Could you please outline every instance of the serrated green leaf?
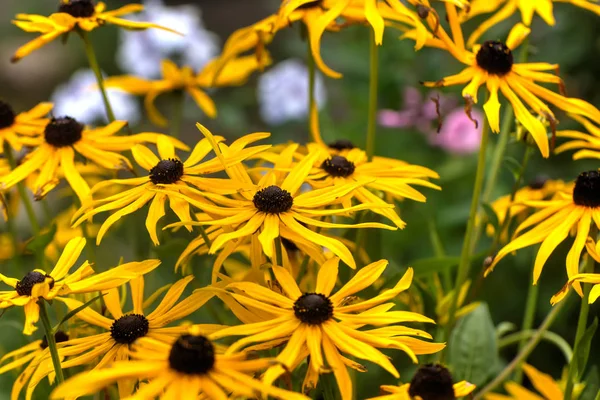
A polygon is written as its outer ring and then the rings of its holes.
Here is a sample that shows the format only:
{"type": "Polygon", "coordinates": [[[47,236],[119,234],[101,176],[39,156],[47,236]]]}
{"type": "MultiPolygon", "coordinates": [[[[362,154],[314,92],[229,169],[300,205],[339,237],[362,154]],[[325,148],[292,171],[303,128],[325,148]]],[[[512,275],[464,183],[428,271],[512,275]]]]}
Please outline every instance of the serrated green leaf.
{"type": "Polygon", "coordinates": [[[26,244],[25,250],[35,254],[37,254],[44,251],[48,245],[52,242],[55,236],[57,229],[57,225],[53,224],[47,232],[40,233],[39,235],[35,237],[26,244]]]}
{"type": "Polygon", "coordinates": [[[499,358],[497,344],[496,332],[487,304],[483,304],[459,320],[450,337],[448,344],[448,364],[456,381],[466,380],[478,386],[483,385],[491,375],[490,367],[499,364],[499,358]]]}
{"type": "Polygon", "coordinates": [[[104,294],[99,294],[99,295],[93,298],[82,305],[72,310],[65,315],[53,329],[54,332],[57,332],[60,328],[61,325],[66,322],[74,316],[79,312],[90,306],[97,300],[104,296],[104,294]]]}
{"type": "Polygon", "coordinates": [[[584,379],[585,387],[578,399],[579,400],[595,400],[597,395],[600,395],[600,376],[598,367],[595,364],[589,371],[584,379]]]}
{"type": "Polygon", "coordinates": [[[498,217],[496,213],[490,204],[484,203],[481,205],[487,216],[488,223],[492,224],[497,232],[500,227],[500,225],[498,217]]]}
{"type": "Polygon", "coordinates": [[[580,381],[588,361],[591,344],[593,338],[598,326],[598,318],[595,318],[593,323],[586,330],[581,339],[577,342],[574,357],[576,377],[580,381]]]}

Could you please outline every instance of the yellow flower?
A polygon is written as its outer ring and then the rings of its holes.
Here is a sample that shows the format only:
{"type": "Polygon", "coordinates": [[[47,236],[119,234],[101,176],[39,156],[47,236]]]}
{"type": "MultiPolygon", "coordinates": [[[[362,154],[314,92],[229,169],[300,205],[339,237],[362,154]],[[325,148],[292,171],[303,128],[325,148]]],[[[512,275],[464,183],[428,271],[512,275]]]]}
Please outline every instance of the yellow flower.
{"type": "MultiPolygon", "coordinates": [[[[23,143],[37,148],[26,156],[22,163],[8,175],[0,179],[0,189],[5,190],[15,185],[38,170],[39,174],[33,185],[34,196],[39,200],[60,183],[59,174],[63,175],[82,203],[90,193],[90,188],[75,165],[75,158],[79,155],[104,168],[111,169],[132,169],[131,165],[127,158],[119,153],[131,149],[135,144],[147,142],[156,143],[158,138],[164,136],[156,133],[143,133],[127,136],[119,136],[115,135],[128,123],[124,121],[116,121],[104,127],[94,129],[87,127],[70,117],[53,118],[46,126],[42,134],[22,139],[23,143]]],[[[187,149],[183,143],[171,138],[172,143],[179,148],[187,149]]]]}
{"type": "Polygon", "coordinates": [[[134,396],[139,399],[164,398],[183,400],[210,399],[226,399],[230,393],[247,398],[256,398],[262,395],[284,400],[309,400],[306,396],[268,385],[253,378],[251,374],[272,365],[272,359],[256,359],[246,360],[246,353],[230,354],[222,354],[222,349],[193,328],[190,334],[185,334],[176,339],[167,342],[149,338],[140,338],[134,345],[131,353],[132,361],[114,361],[110,366],[79,374],[69,379],[52,392],[50,398],[55,399],[70,398],[97,393],[109,384],[122,380],[148,380],[147,385],[140,385],[134,396]]]}
{"type": "MultiPolygon", "coordinates": [[[[132,153],[137,163],[148,172],[147,176],[125,179],[115,179],[102,182],[93,187],[93,193],[114,185],[134,187],[111,196],[86,203],[74,216],[76,226],[99,213],[117,209],[101,226],[95,242],[99,244],[109,228],[122,217],[136,211],[151,201],[146,222],[146,228],[155,245],[159,244],[156,228],[158,222],[165,214],[164,206],[167,199],[171,208],[182,221],[191,221],[189,202],[170,193],[184,193],[188,194],[208,192],[223,194],[235,193],[244,189],[244,185],[232,180],[216,178],[208,178],[204,176],[220,171],[270,147],[266,145],[245,148],[248,144],[268,137],[269,133],[255,133],[243,137],[233,142],[223,164],[218,158],[202,161],[211,150],[211,143],[206,138],[200,141],[185,162],[181,162],[176,156],[174,146],[170,138],[164,136],[158,137],[158,146],[159,158],[147,148],[141,145],[133,146],[132,153]]],[[[214,140],[221,142],[223,138],[219,137],[214,140]]]]}
{"type": "Polygon", "coordinates": [[[116,25],[126,29],[141,30],[151,28],[157,28],[177,33],[171,29],[147,22],[139,22],[118,18],[124,15],[136,12],[142,11],[144,7],[140,4],[130,4],[113,11],[106,11],[106,5],[101,1],[95,6],[93,0],[61,0],[58,11],[47,17],[33,14],[18,14],[12,22],[26,32],[36,32],[42,35],[19,48],[10,61],[15,62],[59,37],[72,31],[91,31],[106,24],[116,25]]]}
{"type": "MultiPolygon", "coordinates": [[[[593,285],[588,297],[588,303],[591,304],[595,302],[600,296],[600,274],[588,273],[580,273],[582,274],[577,274],[570,278],[563,288],[551,298],[551,304],[554,305],[559,302],[562,301],[568,292],[569,288],[575,283],[588,283],[593,285]]],[[[588,237],[586,243],[587,254],[593,258],[596,262],[600,262],[600,241],[596,243],[594,241],[591,237],[588,237]]]]}
{"type": "MultiPolygon", "coordinates": [[[[83,237],[84,233],[82,227],[71,227],[71,220],[77,208],[73,205],[66,210],[58,214],[53,220],[53,222],[56,226],[56,230],[53,238],[44,251],[46,257],[51,260],[56,261],[60,255],[60,252],[72,238],[83,237]]],[[[99,228],[98,224],[93,224],[89,223],[87,227],[87,237],[91,238],[96,236],[99,228]]]]}
{"type": "Polygon", "coordinates": [[[534,14],[538,15],[549,25],[555,25],[555,21],[553,13],[553,3],[557,2],[569,3],[573,5],[593,12],[600,16],[600,5],[594,0],[492,0],[471,0],[470,4],[470,8],[466,8],[461,19],[465,21],[482,14],[493,13],[495,14],[489,18],[478,26],[476,30],[470,35],[467,43],[470,47],[475,44],[481,36],[491,28],[501,22],[509,18],[519,9],[523,23],[527,26],[531,25],[534,14]]]}
{"type": "Polygon", "coordinates": [[[416,313],[404,311],[389,311],[395,304],[388,302],[410,286],[414,271],[410,268],[396,285],[374,297],[363,301],[349,302],[350,297],[371,285],[382,275],[388,263],[385,259],[378,261],[363,268],[334,294],[331,294],[337,281],[339,258],[333,258],[322,265],[319,271],[314,292],[302,293],[290,273],[281,267],[273,266],[273,272],[283,293],[248,282],[231,283],[227,287],[230,291],[228,296],[219,296],[245,324],[227,328],[213,334],[214,338],[233,336],[246,336],[231,345],[226,354],[232,353],[253,343],[259,344],[248,349],[263,349],[285,344],[276,359],[282,364],[271,367],[264,375],[263,381],[270,384],[287,371],[292,371],[310,355],[309,367],[303,385],[303,391],[316,387],[320,375],[329,368],[337,381],[343,400],[353,399],[352,384],[346,365],[363,372],[364,367],[345,358],[340,352],[378,364],[398,379],[399,374],[387,356],[377,348],[392,348],[404,351],[413,361],[417,362],[416,354],[432,354],[442,349],[444,344],[423,342],[410,336],[431,337],[426,332],[394,324],[406,322],[434,323],[431,319],[416,313]],[[368,330],[359,329],[367,325],[372,325],[380,328],[368,330]]]}
{"type": "MultiPolygon", "coordinates": [[[[481,85],[486,84],[490,96],[483,107],[492,131],[500,132],[500,104],[498,96],[499,90],[512,105],[517,119],[531,135],[544,157],[548,157],[550,152],[546,127],[539,119],[533,116],[523,102],[543,118],[549,121],[554,130],[557,121],[553,113],[543,100],[551,103],[564,111],[588,117],[594,120],[600,120],[600,111],[590,104],[582,100],[565,97],[537,84],[536,82],[553,83],[563,87],[563,81],[557,76],[543,71],[555,70],[559,67],[555,64],[541,63],[514,63],[513,52],[530,33],[530,29],[519,23],[511,31],[506,42],[496,41],[487,41],[480,45],[473,46],[473,51],[466,50],[460,24],[453,5],[447,5],[447,9],[452,10],[448,15],[453,41],[442,27],[438,26],[436,33],[440,39],[430,39],[429,45],[444,48],[467,67],[458,74],[446,77],[436,82],[424,82],[427,87],[443,87],[469,83],[462,91],[466,103],[466,112],[470,116],[471,106],[478,101],[478,92],[481,85]]],[[[430,14],[428,21],[433,30],[439,23],[434,16],[430,14]]]]}
{"type": "MultiPolygon", "coordinates": [[[[438,292],[437,296],[436,315],[438,318],[438,324],[443,325],[447,323],[452,300],[453,300],[454,289],[446,293],[444,293],[438,276],[436,274],[435,284],[438,292]]],[[[468,314],[477,308],[480,304],[480,302],[472,302],[464,305],[468,295],[471,282],[472,281],[468,280],[461,286],[458,297],[456,317],[459,318],[468,314]]]]}
{"type": "Polygon", "coordinates": [[[212,118],[216,117],[217,112],[214,102],[203,90],[205,88],[242,85],[254,71],[271,63],[269,58],[264,59],[259,63],[255,57],[242,57],[231,61],[220,71],[216,80],[217,65],[215,61],[210,62],[197,74],[188,66],[180,68],[173,62],[169,60],[162,60],[162,79],[154,81],[128,75],[109,78],[105,80],[105,86],[115,88],[136,95],[145,95],[144,103],[151,121],[160,126],[167,126],[168,121],[158,110],[154,104],[156,98],[163,93],[178,91],[184,91],[192,97],[200,109],[204,111],[206,115],[212,118]]]}
{"type": "MultiPolygon", "coordinates": [[[[515,237],[497,253],[493,262],[485,272],[486,277],[505,256],[519,249],[533,245],[541,242],[534,265],[533,278],[533,284],[536,284],[542,271],[544,265],[551,254],[559,244],[565,240],[571,231],[576,232],[576,238],[566,258],[566,268],[569,280],[579,273],[579,260],[586,243],[592,221],[600,229],[600,217],[598,208],[600,204],[600,173],[596,171],[582,172],[578,177],[572,190],[558,193],[555,199],[539,201],[525,201],[523,205],[539,209],[519,225],[515,233],[515,237]],[[528,228],[527,232],[523,233],[528,228]]],[[[575,281],[574,286],[577,292],[581,294],[581,288],[579,283],[575,281]]]]}
{"type": "Polygon", "coordinates": [[[573,130],[569,130],[557,131],[557,137],[562,137],[572,139],[572,140],[562,144],[555,149],[555,153],[561,153],[570,150],[579,149],[573,155],[573,160],[578,160],[588,158],[592,158],[596,159],[600,158],[600,127],[584,118],[576,116],[570,116],[573,118],[584,126],[589,133],[585,133],[573,130]]]}
{"type": "Polygon", "coordinates": [[[0,149],[4,149],[4,142],[7,142],[13,149],[18,151],[22,149],[21,135],[33,135],[43,133],[45,127],[49,121],[46,116],[53,108],[53,103],[40,103],[35,107],[28,111],[16,114],[9,104],[0,100],[0,149]]]}
{"type": "Polygon", "coordinates": [[[72,274],[68,273],[79,257],[86,244],[86,239],[79,237],[71,240],[66,246],[61,256],[50,273],[37,269],[27,273],[21,280],[0,275],[0,280],[15,290],[0,291],[0,308],[7,308],[15,306],[23,306],[25,314],[25,324],[23,333],[30,336],[36,329],[35,324],[39,318],[39,309],[38,300],[52,300],[59,296],[70,294],[85,293],[106,290],[116,287],[138,276],[153,270],[160,264],[160,260],[148,260],[141,262],[133,262],[121,265],[110,270],[96,275],[90,263],[86,261],[76,270],[72,274]]]}
{"type": "Polygon", "coordinates": [[[398,385],[400,386],[382,385],[381,391],[389,393],[384,395],[367,399],[370,400],[416,400],[439,399],[458,399],[467,396],[475,390],[475,385],[465,381],[454,383],[450,372],[444,367],[438,364],[427,364],[420,367],[413,377],[410,383],[398,385]]]}

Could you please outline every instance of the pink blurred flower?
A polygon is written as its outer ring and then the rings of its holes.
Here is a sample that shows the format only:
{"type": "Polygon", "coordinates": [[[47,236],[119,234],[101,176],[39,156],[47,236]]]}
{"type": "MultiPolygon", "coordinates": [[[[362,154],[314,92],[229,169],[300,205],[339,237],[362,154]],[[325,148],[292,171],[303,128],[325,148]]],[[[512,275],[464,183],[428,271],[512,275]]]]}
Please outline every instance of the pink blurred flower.
{"type": "Polygon", "coordinates": [[[434,133],[429,135],[429,140],[432,145],[440,147],[450,153],[461,155],[474,153],[479,150],[482,131],[481,127],[484,122],[482,113],[476,110],[472,110],[472,116],[474,120],[478,121],[478,127],[476,128],[474,122],[469,119],[463,108],[457,108],[444,117],[444,121],[439,134],[434,133]]]}

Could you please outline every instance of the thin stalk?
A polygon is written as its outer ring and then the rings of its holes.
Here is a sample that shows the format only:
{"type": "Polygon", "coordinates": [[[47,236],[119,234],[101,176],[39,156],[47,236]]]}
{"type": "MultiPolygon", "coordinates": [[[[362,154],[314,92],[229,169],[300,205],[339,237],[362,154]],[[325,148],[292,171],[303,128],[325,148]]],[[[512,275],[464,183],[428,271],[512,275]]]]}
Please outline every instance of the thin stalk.
{"type": "Polygon", "coordinates": [[[475,229],[475,225],[479,207],[485,172],[486,156],[489,136],[487,120],[484,123],[479,152],[475,181],[473,191],[471,206],[459,262],[457,275],[448,315],[448,321],[445,328],[445,339],[449,338],[453,326],[456,319],[456,313],[458,306],[458,300],[460,289],[468,277],[470,269],[471,244],[475,229]]]}
{"type": "Polygon", "coordinates": [[[89,232],[87,222],[85,222],[81,225],[82,227],[82,232],[83,236],[86,240],[86,244],[88,257],[88,261],[93,264],[96,262],[96,244],[94,238],[92,238],[89,232]]]}
{"type": "MultiPolygon", "coordinates": [[[[571,360],[573,355],[573,351],[565,340],[559,335],[550,331],[546,331],[541,334],[542,339],[554,344],[563,354],[567,362],[571,360]]],[[[526,344],[528,339],[537,334],[537,330],[523,330],[504,337],[498,341],[498,349],[501,349],[510,345],[523,342],[523,340],[526,344]]]]}
{"type": "Polygon", "coordinates": [[[281,240],[280,237],[277,237],[274,242],[275,248],[276,264],[281,267],[283,266],[282,246],[281,240]]]}
{"type": "MultiPolygon", "coordinates": [[[[533,284],[529,286],[526,303],[525,313],[523,319],[522,327],[522,331],[530,331],[534,323],[536,307],[539,291],[539,286],[533,284]]],[[[520,364],[515,371],[513,380],[518,383],[521,383],[523,373],[520,364]]],[[[518,350],[520,352],[526,346],[527,342],[527,338],[523,337],[519,343],[518,350]]]]}
{"type": "Polygon", "coordinates": [[[210,249],[212,245],[212,243],[204,227],[205,226],[198,226],[200,233],[208,249],[210,249]]]}
{"type": "MultiPolygon", "coordinates": [[[[315,63],[309,41],[307,39],[307,64],[309,76],[308,86],[309,90],[308,117],[308,130],[310,133],[313,142],[319,142],[320,138],[315,137],[316,132],[312,128],[311,119],[312,111],[316,101],[315,96],[315,86],[316,72],[315,63]]],[[[318,112],[315,117],[318,121],[318,112]]]]}
{"type": "Polygon", "coordinates": [[[548,314],[536,332],[530,339],[527,344],[507,366],[497,375],[495,379],[479,391],[473,400],[482,400],[485,394],[495,389],[507,379],[515,368],[521,364],[532,352],[556,319],[567,303],[570,296],[570,292],[566,298],[553,308],[548,314]]]}
{"type": "Polygon", "coordinates": [[[369,93],[369,97],[368,120],[366,142],[365,150],[368,158],[371,159],[375,151],[376,137],[376,127],[378,86],[379,72],[378,47],[375,41],[374,30],[370,30],[371,32],[369,57],[370,59],[370,70],[369,93]]]}
{"type": "Polygon", "coordinates": [[[64,382],[64,378],[63,371],[61,365],[57,347],[54,334],[55,333],[51,326],[46,307],[45,300],[42,298],[38,300],[38,304],[40,309],[40,318],[42,322],[44,329],[49,350],[56,375],[57,383],[59,384],[64,382]]]}
{"type": "Polygon", "coordinates": [[[102,96],[102,97],[109,122],[114,122],[116,119],[112,108],[106,92],[104,81],[101,70],[99,66],[95,52],[92,44],[90,40],[87,32],[83,30],[79,30],[78,32],[83,41],[86,53],[90,67],[93,71],[96,77],[97,83],[102,96]]]}
{"type": "Polygon", "coordinates": [[[176,138],[180,137],[182,123],[183,123],[184,108],[185,102],[185,93],[183,90],[179,90],[174,93],[174,99],[173,103],[172,114],[170,122],[170,133],[172,137],[176,138]]]}

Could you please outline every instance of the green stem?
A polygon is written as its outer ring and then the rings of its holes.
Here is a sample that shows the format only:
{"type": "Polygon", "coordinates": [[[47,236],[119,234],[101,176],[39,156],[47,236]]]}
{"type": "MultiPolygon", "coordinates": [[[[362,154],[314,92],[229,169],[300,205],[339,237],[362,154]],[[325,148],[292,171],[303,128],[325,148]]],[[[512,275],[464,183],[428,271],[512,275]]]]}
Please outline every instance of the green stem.
{"type": "Polygon", "coordinates": [[[96,243],[89,233],[87,222],[85,222],[81,225],[82,227],[82,232],[83,236],[86,240],[86,244],[88,257],[88,261],[93,264],[96,262],[96,243]]]}
{"type": "Polygon", "coordinates": [[[210,250],[212,243],[204,227],[205,226],[198,226],[200,233],[208,249],[210,250]]]}
{"type": "Polygon", "coordinates": [[[281,267],[283,266],[282,246],[281,240],[278,236],[275,240],[274,244],[275,246],[276,264],[281,267]]]}
{"type": "MultiPolygon", "coordinates": [[[[522,331],[530,331],[534,323],[536,307],[539,291],[539,286],[533,284],[529,286],[524,317],[523,316],[522,331]]],[[[516,369],[514,375],[514,381],[518,383],[522,382],[522,369],[520,365],[516,369]]],[[[519,342],[518,351],[520,351],[526,346],[527,342],[527,338],[523,337],[521,341],[519,342]]]]}
{"type": "Polygon", "coordinates": [[[378,47],[375,41],[374,31],[371,29],[370,48],[369,55],[370,63],[369,101],[367,133],[365,150],[368,158],[371,159],[375,151],[376,137],[376,128],[378,85],[378,72],[379,67],[378,62],[378,47]]]}
{"type": "Polygon", "coordinates": [[[45,301],[42,297],[38,300],[38,304],[40,309],[40,318],[42,322],[44,328],[49,350],[56,375],[57,383],[59,384],[64,382],[63,370],[62,370],[59,356],[55,339],[54,332],[51,326],[46,307],[45,301]]]}
{"type": "Polygon", "coordinates": [[[171,125],[170,130],[171,136],[175,138],[179,138],[180,136],[181,128],[183,120],[185,100],[185,93],[182,89],[174,93],[174,99],[173,103],[172,116],[170,122],[171,125]]]}
{"type": "Polygon", "coordinates": [[[469,216],[458,267],[458,271],[455,283],[448,316],[448,321],[445,328],[445,339],[449,338],[451,330],[455,322],[458,305],[458,300],[460,289],[468,277],[470,269],[471,244],[473,237],[475,225],[479,207],[485,171],[486,157],[489,136],[488,131],[488,124],[485,120],[482,133],[477,166],[475,181],[469,216]]]}
{"type": "MultiPolygon", "coordinates": [[[[309,41],[307,39],[307,62],[309,77],[308,85],[309,87],[308,120],[308,130],[310,133],[313,142],[319,142],[318,138],[314,137],[316,132],[313,132],[311,121],[311,116],[313,108],[315,105],[315,86],[316,72],[315,63],[309,41]]],[[[318,112],[316,117],[318,119],[318,112]]]]}
{"type": "Polygon", "coordinates": [[[106,91],[104,81],[101,70],[99,66],[95,52],[87,31],[79,30],[78,32],[82,39],[84,43],[85,50],[88,60],[90,67],[93,71],[96,77],[97,83],[100,90],[106,111],[109,121],[110,122],[114,122],[116,119],[112,108],[109,101],[106,91]]]}
{"type": "MultiPolygon", "coordinates": [[[[528,342],[526,341],[537,334],[537,330],[528,329],[530,330],[524,330],[504,337],[498,341],[498,349],[500,349],[516,343],[528,342]]],[[[573,355],[573,351],[565,340],[559,335],[549,331],[541,333],[541,338],[556,345],[564,355],[567,362],[571,360],[573,355]]]]}
{"type": "Polygon", "coordinates": [[[570,293],[568,293],[566,298],[553,308],[547,316],[536,332],[529,341],[511,362],[498,374],[494,380],[480,390],[474,398],[474,400],[482,400],[485,394],[495,389],[510,376],[513,370],[523,362],[530,355],[542,338],[544,334],[551,326],[565,306],[567,304],[570,293]]]}

